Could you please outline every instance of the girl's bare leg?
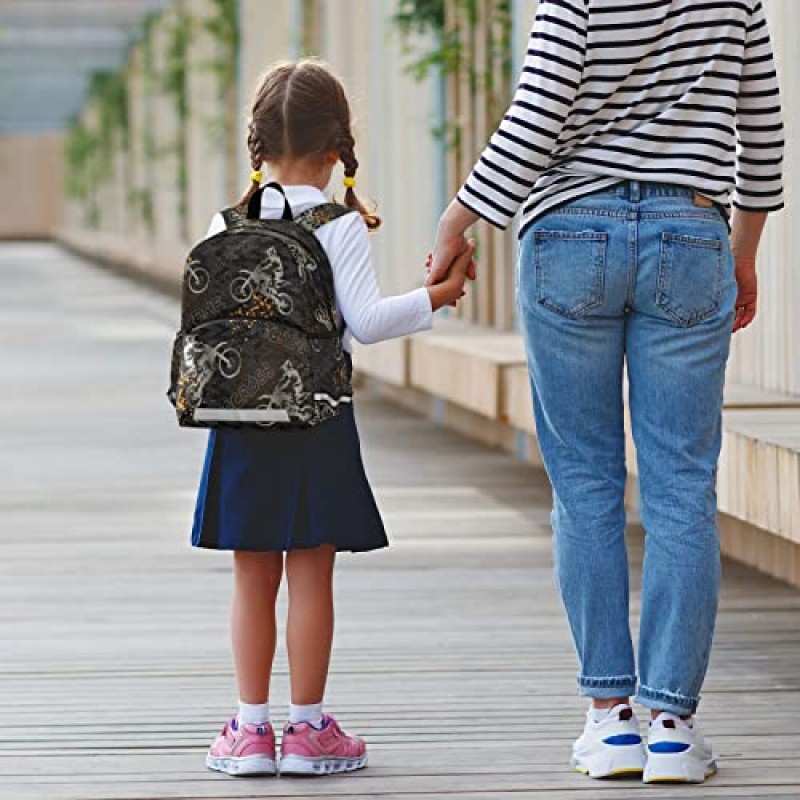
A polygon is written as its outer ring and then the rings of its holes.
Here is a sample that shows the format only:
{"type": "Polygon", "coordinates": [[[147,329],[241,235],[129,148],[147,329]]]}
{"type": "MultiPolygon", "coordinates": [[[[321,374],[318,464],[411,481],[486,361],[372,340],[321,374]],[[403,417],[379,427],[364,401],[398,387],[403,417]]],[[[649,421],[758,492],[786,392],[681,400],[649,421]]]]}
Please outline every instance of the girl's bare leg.
{"type": "Polygon", "coordinates": [[[313,549],[297,550],[287,553],[285,562],[289,593],[289,608],[287,630],[287,639],[291,684],[291,702],[296,705],[312,705],[322,702],[328,674],[334,626],[333,589],[333,570],[336,552],[333,546],[326,545],[313,549]]]}
{"type": "Polygon", "coordinates": [[[235,581],[231,620],[232,638],[240,700],[249,704],[262,704],[268,702],[272,668],[276,645],[276,622],[275,607],[283,570],[283,553],[235,552],[234,557],[234,569],[235,581]]]}

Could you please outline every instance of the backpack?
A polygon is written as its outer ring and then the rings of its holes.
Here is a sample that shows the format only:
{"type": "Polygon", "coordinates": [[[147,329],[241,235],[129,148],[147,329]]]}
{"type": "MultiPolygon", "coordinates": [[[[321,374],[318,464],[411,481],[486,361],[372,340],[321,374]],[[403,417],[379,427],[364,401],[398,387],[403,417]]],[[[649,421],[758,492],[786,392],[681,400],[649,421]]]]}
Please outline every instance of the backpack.
{"type": "Polygon", "coordinates": [[[240,207],[221,211],[226,229],[196,245],[187,257],[183,283],[181,328],[174,341],[169,396],[182,427],[231,427],[252,426],[306,429],[338,415],[341,405],[352,402],[351,367],[343,348],[335,302],[333,272],[328,258],[313,231],[353,210],[332,202],[314,207],[294,217],[283,189],[277,184],[268,184],[284,196],[284,211],[281,219],[260,220],[262,186],[249,201],[246,215],[240,207]]]}

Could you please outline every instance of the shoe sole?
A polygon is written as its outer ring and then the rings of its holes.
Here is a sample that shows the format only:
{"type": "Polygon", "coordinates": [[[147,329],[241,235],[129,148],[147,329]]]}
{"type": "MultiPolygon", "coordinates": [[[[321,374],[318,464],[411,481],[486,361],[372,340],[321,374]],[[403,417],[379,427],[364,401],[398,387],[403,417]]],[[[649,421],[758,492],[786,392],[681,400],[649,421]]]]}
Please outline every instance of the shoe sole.
{"type": "Polygon", "coordinates": [[[594,779],[641,776],[645,768],[645,756],[642,746],[617,746],[609,747],[598,753],[580,758],[573,756],[571,764],[576,771],[594,779]]]}
{"type": "Polygon", "coordinates": [[[281,775],[312,776],[326,775],[356,771],[364,768],[368,765],[367,754],[361,757],[353,759],[322,757],[316,758],[290,755],[283,757],[280,761],[279,771],[281,775]]]}
{"type": "Polygon", "coordinates": [[[236,777],[240,777],[277,775],[277,770],[276,760],[263,756],[254,756],[238,758],[234,757],[215,757],[208,755],[206,761],[206,765],[208,769],[236,777]]]}
{"type": "Polygon", "coordinates": [[[718,771],[715,761],[706,762],[694,757],[681,754],[657,754],[649,753],[647,763],[643,776],[643,783],[687,783],[698,784],[713,776],[718,771]]]}

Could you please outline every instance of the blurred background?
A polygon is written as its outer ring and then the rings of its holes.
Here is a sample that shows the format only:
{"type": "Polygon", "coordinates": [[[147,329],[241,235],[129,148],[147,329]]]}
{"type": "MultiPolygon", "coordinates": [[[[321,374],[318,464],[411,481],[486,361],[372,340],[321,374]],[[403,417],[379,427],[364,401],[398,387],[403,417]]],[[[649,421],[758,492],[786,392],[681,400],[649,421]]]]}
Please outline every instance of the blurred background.
{"type": "MultiPolygon", "coordinates": [[[[48,239],[177,291],[187,248],[204,235],[213,214],[243,193],[250,168],[244,146],[248,104],[260,73],[274,60],[319,54],[344,78],[355,103],[362,196],[374,199],[387,224],[375,239],[381,282],[388,293],[418,286],[439,214],[468,171],[509,100],[536,6],[535,0],[1,0],[0,5],[0,173],[3,183],[0,239],[48,239]]],[[[796,200],[798,172],[796,140],[800,124],[800,68],[795,60],[800,4],[794,0],[765,0],[782,79],[787,129],[787,209],[770,220],[762,255],[760,315],[752,328],[736,337],[726,404],[724,452],[720,468],[720,503],[724,548],[730,555],[800,585],[800,292],[795,255],[800,249],[796,200]]],[[[481,277],[463,307],[438,332],[358,351],[356,362],[366,385],[437,420],[536,463],[537,458],[526,368],[514,310],[514,233],[500,234],[484,226],[478,230],[481,277]]],[[[636,506],[635,473],[630,482],[630,504],[636,506]]]]}

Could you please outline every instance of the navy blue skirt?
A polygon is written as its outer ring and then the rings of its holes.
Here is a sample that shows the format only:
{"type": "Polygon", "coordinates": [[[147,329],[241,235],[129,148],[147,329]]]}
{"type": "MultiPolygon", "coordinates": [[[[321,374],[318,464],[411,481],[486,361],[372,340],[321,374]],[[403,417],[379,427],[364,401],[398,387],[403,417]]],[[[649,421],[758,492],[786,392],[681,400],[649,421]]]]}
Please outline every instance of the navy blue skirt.
{"type": "Polygon", "coordinates": [[[330,544],[343,551],[369,551],[387,546],[388,542],[382,520],[365,473],[353,408],[345,405],[338,417],[310,429],[292,431],[224,428],[211,431],[197,500],[192,537],[193,546],[221,550],[268,552],[307,548],[330,544]]]}

